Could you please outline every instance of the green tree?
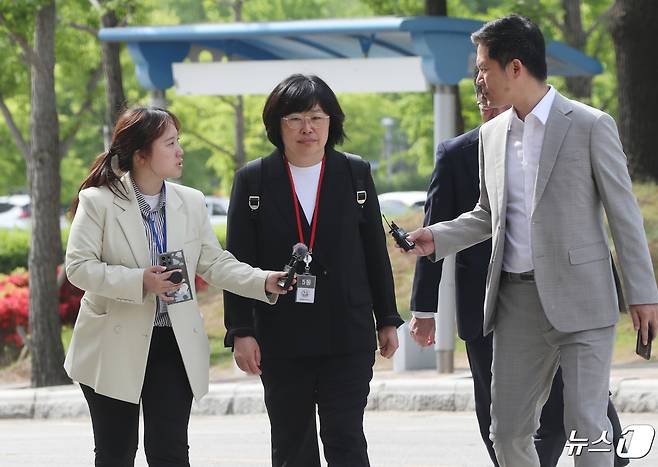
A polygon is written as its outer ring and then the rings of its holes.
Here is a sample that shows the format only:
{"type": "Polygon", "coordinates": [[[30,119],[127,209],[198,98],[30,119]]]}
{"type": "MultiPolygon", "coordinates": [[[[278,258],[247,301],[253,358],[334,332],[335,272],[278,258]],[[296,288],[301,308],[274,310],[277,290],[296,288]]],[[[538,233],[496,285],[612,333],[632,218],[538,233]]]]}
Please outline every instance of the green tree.
{"type": "MultiPolygon", "coordinates": [[[[61,343],[56,268],[63,258],[61,248],[52,248],[61,242],[59,222],[61,177],[60,163],[69,150],[82,125],[84,116],[90,110],[101,74],[100,65],[84,73],[78,60],[82,57],[80,47],[65,41],[56,41],[57,24],[56,9],[54,0],[31,0],[19,3],[3,0],[0,4],[0,25],[4,39],[12,42],[13,50],[27,66],[31,92],[28,99],[22,94],[28,91],[15,80],[1,80],[0,95],[4,117],[11,131],[15,146],[26,162],[28,187],[31,199],[32,215],[32,230],[29,260],[30,284],[30,305],[29,310],[32,364],[32,386],[45,386],[69,381],[62,367],[64,356],[61,343]],[[76,63],[58,62],[58,71],[66,75],[76,73],[85,77],[77,86],[66,83],[56,91],[55,56],[76,56],[76,63]],[[11,107],[18,108],[14,102],[10,105],[5,103],[5,96],[12,101],[21,102],[28,100],[29,124],[26,133],[24,117],[14,118],[11,107]]],[[[69,7],[65,7],[60,12],[64,24],[69,7]]],[[[16,78],[25,78],[25,74],[17,73],[16,78]]],[[[11,63],[12,58],[3,58],[11,63]]]]}
{"type": "MultiPolygon", "coordinates": [[[[22,5],[26,9],[10,11],[5,7],[0,15],[0,24],[5,27],[11,40],[20,47],[25,61],[30,65],[32,89],[31,102],[31,136],[29,144],[18,131],[14,134],[17,144],[24,153],[27,163],[33,222],[29,259],[30,282],[29,303],[29,316],[31,340],[32,374],[32,385],[38,387],[69,382],[62,366],[64,355],[60,334],[56,280],[56,267],[61,258],[61,250],[52,246],[60,243],[58,198],[60,186],[59,167],[60,160],[59,147],[59,126],[55,101],[54,69],[55,63],[55,3],[51,1],[22,5]],[[26,20],[34,14],[34,46],[30,45],[20,26],[26,27],[26,20]]],[[[4,115],[11,120],[12,115],[4,115]]]]}

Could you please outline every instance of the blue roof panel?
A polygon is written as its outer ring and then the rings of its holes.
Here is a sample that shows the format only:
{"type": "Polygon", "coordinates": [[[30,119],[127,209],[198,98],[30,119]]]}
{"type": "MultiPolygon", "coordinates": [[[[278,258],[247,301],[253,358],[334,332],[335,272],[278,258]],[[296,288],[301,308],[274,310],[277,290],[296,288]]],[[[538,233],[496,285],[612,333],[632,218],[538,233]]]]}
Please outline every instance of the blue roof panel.
{"type": "MultiPolygon", "coordinates": [[[[255,60],[291,60],[351,58],[383,58],[420,55],[426,80],[432,84],[455,84],[464,78],[471,76],[475,49],[469,35],[483,25],[481,21],[452,17],[377,17],[372,18],[307,20],[254,23],[231,23],[170,26],[150,26],[100,29],[99,37],[102,41],[127,42],[135,64],[139,82],[147,89],[165,89],[173,85],[171,65],[184,60],[189,52],[204,47],[222,51],[230,59],[255,60]]],[[[550,74],[568,76],[600,74],[602,67],[598,61],[562,43],[552,43],[546,48],[550,74]]]]}

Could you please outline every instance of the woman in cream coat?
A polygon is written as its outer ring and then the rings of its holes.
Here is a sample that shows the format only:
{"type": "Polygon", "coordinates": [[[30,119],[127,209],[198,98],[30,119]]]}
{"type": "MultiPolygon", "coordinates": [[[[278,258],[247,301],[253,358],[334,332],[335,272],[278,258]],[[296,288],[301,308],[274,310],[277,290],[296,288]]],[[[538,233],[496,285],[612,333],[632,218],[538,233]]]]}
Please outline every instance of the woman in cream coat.
{"type": "Polygon", "coordinates": [[[137,108],[126,111],[117,121],[110,149],[97,158],[73,205],[74,218],[66,251],[66,271],[70,282],[85,291],[64,367],[72,379],[79,382],[89,405],[95,437],[96,466],[133,466],[138,442],[138,424],[140,401],[144,415],[144,445],[149,466],[189,466],[187,432],[192,396],[198,401],[208,390],[209,347],[194,288],[195,273],[201,275],[208,283],[246,297],[274,304],[277,294],[285,293],[275,282],[284,274],[260,270],[238,261],[220,246],[210,225],[203,194],[197,190],[164,181],[182,175],[183,153],[178,141],[179,121],[169,111],[153,108],[137,108]],[[173,271],[163,272],[165,268],[157,265],[159,253],[183,249],[193,300],[172,304],[170,295],[179,287],[168,280],[173,271]]]}

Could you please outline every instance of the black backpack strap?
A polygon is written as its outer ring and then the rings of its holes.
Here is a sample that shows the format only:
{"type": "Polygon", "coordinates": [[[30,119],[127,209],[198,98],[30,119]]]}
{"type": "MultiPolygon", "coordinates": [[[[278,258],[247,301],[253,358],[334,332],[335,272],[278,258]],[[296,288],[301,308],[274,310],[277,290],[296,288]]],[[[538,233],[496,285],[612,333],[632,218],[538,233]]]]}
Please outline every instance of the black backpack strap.
{"type": "Polygon", "coordinates": [[[259,209],[260,209],[262,180],[262,158],[258,158],[247,163],[245,167],[245,174],[248,191],[248,205],[250,209],[250,214],[253,220],[255,219],[259,209]]]}
{"type": "Polygon", "coordinates": [[[361,208],[363,208],[367,200],[366,182],[367,172],[369,169],[369,164],[363,160],[360,156],[345,152],[344,154],[347,158],[352,180],[352,184],[355,191],[355,198],[357,205],[361,208]]]}

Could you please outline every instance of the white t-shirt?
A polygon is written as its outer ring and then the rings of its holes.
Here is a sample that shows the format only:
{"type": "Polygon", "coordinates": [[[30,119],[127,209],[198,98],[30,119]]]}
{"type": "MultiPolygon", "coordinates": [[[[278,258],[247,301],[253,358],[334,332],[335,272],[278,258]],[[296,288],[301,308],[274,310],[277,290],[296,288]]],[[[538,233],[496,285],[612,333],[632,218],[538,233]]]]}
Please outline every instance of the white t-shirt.
{"type": "Polygon", "coordinates": [[[158,206],[158,204],[160,197],[160,193],[156,194],[158,195],[148,195],[142,194],[143,198],[150,207],[152,211],[153,210],[158,206]]]}
{"type": "Polygon", "coordinates": [[[290,164],[290,168],[292,175],[298,200],[302,207],[307,220],[310,226],[312,221],[316,199],[318,183],[322,166],[322,162],[308,167],[298,167],[290,164]]]}

